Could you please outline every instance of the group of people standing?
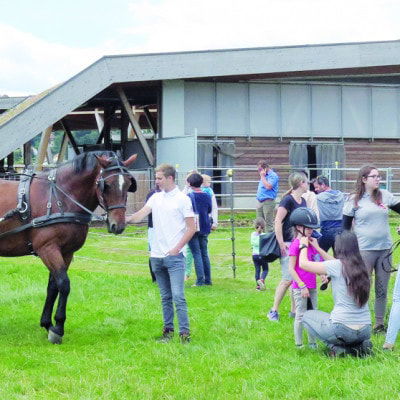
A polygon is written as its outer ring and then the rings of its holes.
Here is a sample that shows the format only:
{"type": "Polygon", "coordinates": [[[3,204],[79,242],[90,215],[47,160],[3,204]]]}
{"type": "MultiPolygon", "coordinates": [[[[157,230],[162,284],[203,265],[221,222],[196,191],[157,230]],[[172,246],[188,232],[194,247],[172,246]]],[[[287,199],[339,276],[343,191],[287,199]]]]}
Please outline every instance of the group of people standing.
{"type": "MultiPolygon", "coordinates": [[[[291,314],[294,318],[295,344],[302,348],[302,328],[307,328],[310,347],[315,347],[315,337],[326,343],[333,354],[368,354],[372,346],[370,339],[371,331],[377,333],[385,331],[384,319],[391,266],[391,238],[388,217],[390,209],[400,214],[400,201],[389,192],[379,187],[381,177],[375,167],[367,166],[360,169],[355,190],[346,200],[341,192],[331,189],[326,177],[318,177],[314,182],[319,217],[311,207],[308,177],[304,172],[294,172],[289,177],[290,190],[284,194],[274,216],[275,202],[278,191],[279,177],[264,161],[258,164],[260,179],[257,195],[258,200],[256,231],[252,236],[253,254],[258,290],[264,290],[268,267],[257,252],[257,237],[265,230],[274,230],[281,252],[280,259],[282,278],[276,290],[273,305],[267,316],[272,321],[279,321],[278,308],[288,288],[292,286],[292,303],[291,314]],[[334,307],[330,314],[317,310],[316,275],[320,275],[325,285],[331,280],[334,300],[334,307]],[[368,303],[371,273],[375,271],[375,325],[372,329],[368,303]],[[321,226],[321,234],[315,235],[316,229],[321,226]],[[333,245],[334,256],[327,252],[333,245]]],[[[176,171],[171,165],[163,164],[156,169],[155,179],[157,190],[148,199],[143,208],[126,219],[126,223],[139,222],[151,213],[153,226],[150,253],[151,268],[160,290],[164,323],[161,341],[168,343],[174,336],[174,304],[178,320],[181,343],[190,342],[189,320],[184,290],[186,263],[184,252],[187,243],[192,252],[197,276],[196,286],[212,284],[207,247],[207,237],[216,221],[210,219],[213,209],[213,196],[208,189],[201,189],[204,178],[195,171],[187,177],[187,194],[180,191],[175,182],[176,171]]],[[[400,326],[400,280],[397,276],[384,349],[393,349],[400,326]]]]}
{"type": "MultiPolygon", "coordinates": [[[[332,354],[368,354],[372,346],[370,339],[371,331],[377,333],[386,331],[384,322],[391,266],[391,249],[392,243],[388,217],[390,209],[400,214],[400,200],[384,189],[379,188],[381,177],[375,166],[363,166],[359,172],[355,189],[347,198],[339,190],[332,190],[326,177],[320,176],[313,181],[316,194],[317,210],[312,210],[313,206],[310,202],[308,177],[302,172],[294,172],[289,177],[290,190],[284,194],[276,210],[274,221],[275,235],[281,251],[280,259],[282,278],[276,289],[273,305],[267,315],[271,321],[279,321],[279,306],[288,288],[292,286],[290,315],[295,318],[294,324],[295,344],[302,348],[302,326],[308,330],[310,347],[314,347],[316,337],[328,344],[332,354]],[[316,275],[320,275],[326,286],[328,279],[332,282],[334,308],[330,314],[317,310],[316,275]],[[375,324],[372,330],[368,301],[372,271],[375,275],[375,324]],[[327,253],[330,248],[334,248],[334,256],[327,253]],[[317,228],[321,228],[320,233],[315,233],[317,228]]],[[[258,204],[257,215],[265,210],[261,206],[265,193],[277,193],[279,179],[264,161],[258,163],[260,179],[257,197],[258,204]],[[259,166],[267,166],[262,171],[259,166]]],[[[400,282],[396,279],[392,306],[384,349],[392,349],[400,327],[400,282]]],[[[275,210],[269,209],[269,215],[263,218],[271,220],[275,210]]]]}

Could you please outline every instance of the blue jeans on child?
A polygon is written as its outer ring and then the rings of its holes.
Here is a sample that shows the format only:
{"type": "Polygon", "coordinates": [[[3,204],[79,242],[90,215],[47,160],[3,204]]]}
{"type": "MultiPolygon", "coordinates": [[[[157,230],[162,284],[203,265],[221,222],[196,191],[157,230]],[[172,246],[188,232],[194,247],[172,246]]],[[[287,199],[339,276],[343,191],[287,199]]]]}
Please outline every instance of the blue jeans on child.
{"type": "Polygon", "coordinates": [[[209,257],[208,252],[208,234],[203,234],[196,232],[192,238],[188,243],[193,256],[196,274],[197,278],[196,283],[197,286],[208,285],[212,285],[211,278],[211,269],[209,257]]]}
{"type": "Polygon", "coordinates": [[[159,287],[161,297],[164,325],[164,329],[170,330],[174,330],[174,313],[173,302],[175,305],[179,326],[179,333],[189,333],[189,325],[187,305],[184,293],[185,259],[184,255],[181,253],[176,256],[169,256],[162,258],[151,257],[151,266],[156,277],[156,281],[159,287]]]}
{"type": "Polygon", "coordinates": [[[398,271],[393,292],[393,301],[389,319],[388,327],[385,342],[390,344],[394,344],[400,329],[400,277],[399,279],[400,274],[398,271]]]}
{"type": "Polygon", "coordinates": [[[256,283],[260,278],[264,281],[268,274],[269,270],[268,263],[265,258],[265,257],[259,255],[253,254],[252,257],[253,262],[255,269],[255,279],[256,283]]]}

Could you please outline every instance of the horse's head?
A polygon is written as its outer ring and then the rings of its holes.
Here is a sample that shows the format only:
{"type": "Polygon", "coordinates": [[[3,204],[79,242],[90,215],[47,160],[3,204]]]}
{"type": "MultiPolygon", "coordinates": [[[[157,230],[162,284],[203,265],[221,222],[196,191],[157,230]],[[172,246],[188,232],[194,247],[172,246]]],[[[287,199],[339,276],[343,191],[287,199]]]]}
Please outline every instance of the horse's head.
{"type": "Polygon", "coordinates": [[[97,192],[99,203],[105,210],[107,214],[107,228],[110,233],[119,234],[123,232],[125,228],[125,216],[127,197],[127,192],[136,192],[136,180],[128,171],[127,166],[134,162],[137,157],[137,153],[125,161],[121,161],[116,157],[109,157],[105,155],[101,156],[96,156],[101,167],[100,175],[97,180],[97,192]]]}

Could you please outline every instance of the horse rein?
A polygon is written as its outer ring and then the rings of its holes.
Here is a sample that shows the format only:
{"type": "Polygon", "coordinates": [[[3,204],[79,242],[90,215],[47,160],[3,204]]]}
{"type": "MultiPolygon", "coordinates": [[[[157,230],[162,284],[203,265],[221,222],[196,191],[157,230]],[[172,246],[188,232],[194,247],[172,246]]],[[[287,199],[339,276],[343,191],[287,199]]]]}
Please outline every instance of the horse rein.
{"type": "Polygon", "coordinates": [[[387,259],[389,260],[390,268],[391,269],[387,269],[384,265],[386,264],[384,263],[383,262],[382,267],[384,271],[388,273],[392,273],[397,271],[399,270],[392,267],[392,263],[390,260],[390,258],[396,249],[399,247],[400,243],[400,239],[399,239],[393,243],[388,254],[384,257],[385,261],[387,259]]]}

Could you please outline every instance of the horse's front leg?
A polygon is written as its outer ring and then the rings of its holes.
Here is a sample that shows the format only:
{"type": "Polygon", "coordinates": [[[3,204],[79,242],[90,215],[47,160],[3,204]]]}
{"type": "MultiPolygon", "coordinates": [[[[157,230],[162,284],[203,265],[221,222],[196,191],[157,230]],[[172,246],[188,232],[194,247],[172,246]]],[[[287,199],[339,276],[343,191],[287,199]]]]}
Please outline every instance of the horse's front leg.
{"type": "Polygon", "coordinates": [[[54,247],[52,248],[47,248],[39,252],[38,253],[44,263],[50,271],[51,276],[49,279],[48,292],[42,316],[41,325],[43,321],[45,327],[48,326],[48,340],[52,343],[57,344],[61,344],[64,333],[64,326],[66,318],[66,311],[67,301],[70,290],[70,281],[67,272],[69,265],[72,260],[72,254],[67,256],[63,257],[59,249],[54,247]],[[58,293],[59,297],[57,308],[54,319],[55,319],[55,325],[51,325],[51,315],[53,306],[58,293]]]}
{"type": "Polygon", "coordinates": [[[52,273],[49,273],[49,277],[47,289],[47,294],[42,314],[40,321],[40,326],[45,328],[47,332],[52,325],[52,317],[53,307],[56,299],[58,295],[58,290],[57,285],[52,273]]]}
{"type": "Polygon", "coordinates": [[[55,321],[55,325],[50,327],[48,332],[48,340],[52,343],[57,344],[61,344],[64,333],[64,326],[66,318],[66,311],[67,301],[70,290],[70,281],[65,268],[54,273],[59,295],[58,303],[55,315],[54,317],[55,321]]]}

